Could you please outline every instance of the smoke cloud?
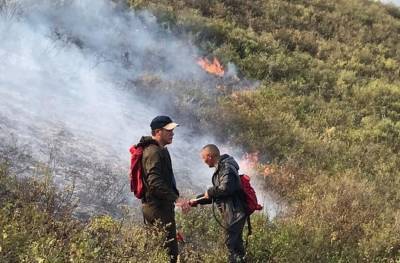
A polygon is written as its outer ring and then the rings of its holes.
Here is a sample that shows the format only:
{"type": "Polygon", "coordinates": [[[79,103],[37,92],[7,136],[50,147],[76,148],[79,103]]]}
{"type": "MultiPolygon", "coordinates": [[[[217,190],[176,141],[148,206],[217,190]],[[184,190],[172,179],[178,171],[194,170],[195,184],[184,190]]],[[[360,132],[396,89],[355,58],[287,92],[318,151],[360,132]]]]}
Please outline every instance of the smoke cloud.
{"type": "MultiPolygon", "coordinates": [[[[82,0],[59,1],[41,0],[2,0],[0,6],[0,138],[3,147],[15,137],[20,145],[28,145],[37,160],[54,164],[55,182],[61,186],[75,182],[82,215],[109,211],[114,204],[131,204],[135,201],[127,188],[127,172],[129,164],[129,147],[138,141],[142,135],[150,135],[149,123],[153,117],[163,114],[169,115],[163,106],[169,103],[160,98],[159,107],[134,92],[132,80],[147,74],[152,74],[163,80],[200,80],[207,75],[196,64],[199,52],[195,47],[175,37],[161,28],[153,15],[147,12],[136,12],[130,11],[110,1],[100,0],[96,1],[82,0]]],[[[201,161],[198,154],[202,145],[217,142],[211,137],[192,137],[192,131],[182,123],[175,133],[174,143],[169,146],[179,187],[196,191],[210,184],[211,171],[201,161]]]]}

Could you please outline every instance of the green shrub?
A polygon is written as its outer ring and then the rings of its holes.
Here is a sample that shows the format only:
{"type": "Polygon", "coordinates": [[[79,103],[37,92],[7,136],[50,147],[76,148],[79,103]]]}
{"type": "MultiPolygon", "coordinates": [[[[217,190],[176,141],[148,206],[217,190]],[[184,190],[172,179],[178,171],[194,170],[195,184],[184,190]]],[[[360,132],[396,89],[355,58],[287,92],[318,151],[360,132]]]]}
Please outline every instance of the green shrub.
{"type": "Polygon", "coordinates": [[[3,164],[0,169],[0,202],[1,206],[0,221],[0,256],[3,262],[136,262],[167,262],[167,256],[162,246],[165,236],[163,232],[147,229],[131,222],[117,221],[108,216],[95,217],[86,223],[73,218],[72,213],[73,209],[60,198],[53,185],[47,181],[45,177],[38,175],[39,179],[25,178],[18,178],[8,173],[7,165],[3,164]]]}

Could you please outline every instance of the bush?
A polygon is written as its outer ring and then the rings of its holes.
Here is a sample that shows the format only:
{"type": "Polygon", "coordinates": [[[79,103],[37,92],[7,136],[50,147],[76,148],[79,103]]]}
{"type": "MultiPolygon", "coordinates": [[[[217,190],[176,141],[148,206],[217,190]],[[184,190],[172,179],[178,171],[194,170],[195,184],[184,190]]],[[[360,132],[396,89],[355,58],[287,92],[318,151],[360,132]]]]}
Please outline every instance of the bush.
{"type": "Polygon", "coordinates": [[[56,192],[54,186],[42,180],[35,180],[27,178],[18,179],[10,174],[7,167],[4,163],[0,167],[0,202],[1,206],[0,221],[0,256],[4,262],[65,262],[69,261],[80,262],[167,262],[167,256],[162,246],[164,238],[163,232],[148,230],[131,222],[117,221],[108,216],[92,217],[89,222],[82,222],[72,217],[72,208],[61,200],[56,192]],[[60,209],[52,209],[56,206],[60,209]]]}

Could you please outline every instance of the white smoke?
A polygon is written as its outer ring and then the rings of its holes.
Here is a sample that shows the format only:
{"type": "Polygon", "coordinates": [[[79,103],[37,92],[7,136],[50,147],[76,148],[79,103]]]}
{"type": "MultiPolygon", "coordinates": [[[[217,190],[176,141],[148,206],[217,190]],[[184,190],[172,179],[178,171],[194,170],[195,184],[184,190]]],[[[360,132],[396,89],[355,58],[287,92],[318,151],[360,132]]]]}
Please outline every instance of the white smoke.
{"type": "MultiPolygon", "coordinates": [[[[0,137],[4,143],[13,134],[21,143],[30,145],[38,159],[45,159],[43,152],[55,135],[65,132],[69,134],[57,147],[68,149],[63,154],[65,158],[115,162],[111,165],[121,168],[121,181],[127,185],[126,172],[129,165],[129,147],[143,135],[149,135],[150,129],[149,124],[152,118],[161,114],[167,114],[163,109],[150,107],[146,101],[127,89],[126,84],[130,80],[147,72],[151,72],[161,78],[191,78],[204,75],[195,63],[195,49],[166,33],[158,26],[153,16],[146,12],[136,13],[127,11],[107,1],[32,1],[2,1],[2,13],[0,19],[0,137]]],[[[210,141],[204,138],[198,138],[194,141],[183,134],[190,134],[183,123],[176,131],[175,142],[171,147],[177,179],[182,185],[195,187],[203,185],[210,180],[202,172],[209,173],[200,161],[198,154],[201,144],[210,141]]],[[[95,175],[86,174],[94,179],[95,175]]]]}
{"type": "Polygon", "coordinates": [[[107,1],[66,1],[56,4],[52,1],[18,1],[18,6],[23,14],[8,22],[2,21],[0,25],[1,42],[0,47],[0,78],[2,103],[0,112],[7,117],[30,118],[23,121],[18,120],[19,130],[30,129],[25,125],[43,127],[42,122],[63,124],[73,132],[96,137],[100,142],[112,140],[113,148],[120,147],[118,151],[124,150],[134,137],[148,132],[148,121],[158,113],[159,109],[149,109],[145,102],[131,93],[127,93],[120,85],[150,69],[157,72],[159,77],[188,76],[202,75],[192,58],[189,49],[171,36],[161,36],[160,30],[150,14],[120,11],[107,1]],[[157,55],[159,60],[150,65],[146,64],[157,55]]]}
{"type": "Polygon", "coordinates": [[[398,6],[400,6],[400,0],[382,0],[379,2],[385,3],[389,3],[394,4],[398,6]]]}
{"type": "MultiPolygon", "coordinates": [[[[134,201],[127,188],[127,172],[130,158],[128,150],[143,135],[150,135],[149,123],[154,116],[168,113],[163,111],[163,101],[158,108],[136,94],[131,80],[150,73],[161,79],[198,80],[205,77],[205,73],[197,66],[196,59],[199,55],[196,48],[166,32],[158,25],[154,16],[147,12],[133,12],[119,6],[110,1],[102,0],[93,1],[85,0],[56,1],[52,0],[2,0],[0,6],[0,137],[3,143],[15,136],[19,142],[30,146],[36,159],[47,160],[49,144],[53,146],[68,168],[55,172],[56,182],[62,184],[70,180],[71,167],[75,167],[75,173],[81,174],[79,194],[83,206],[90,212],[96,211],[96,207],[88,208],[89,204],[99,202],[104,186],[95,184],[98,179],[95,168],[91,169],[85,164],[90,162],[107,163],[120,174],[116,181],[108,182],[117,193],[112,199],[118,199],[118,195],[124,196],[123,201],[130,203],[134,201]]],[[[210,183],[210,170],[200,161],[199,150],[203,145],[217,142],[209,137],[192,137],[192,133],[183,123],[176,129],[174,143],[169,146],[178,183],[178,188],[197,190],[210,183]]],[[[231,64],[232,74],[237,72],[231,64]]]]}

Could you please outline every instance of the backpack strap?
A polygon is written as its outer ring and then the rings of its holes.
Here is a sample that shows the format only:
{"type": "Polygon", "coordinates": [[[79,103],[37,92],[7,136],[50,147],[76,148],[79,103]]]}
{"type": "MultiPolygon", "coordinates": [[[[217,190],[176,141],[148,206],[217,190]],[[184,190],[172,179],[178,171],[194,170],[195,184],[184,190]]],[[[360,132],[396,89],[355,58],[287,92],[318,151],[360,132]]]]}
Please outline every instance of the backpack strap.
{"type": "Polygon", "coordinates": [[[144,189],[144,193],[142,199],[142,203],[146,203],[147,202],[146,198],[146,194],[149,188],[146,177],[148,177],[145,174],[144,168],[142,166],[142,178],[144,189]]]}
{"type": "Polygon", "coordinates": [[[245,249],[247,250],[249,236],[252,235],[252,228],[251,224],[250,215],[247,215],[247,219],[246,219],[248,227],[248,232],[246,236],[245,245],[245,249]]]}
{"type": "Polygon", "coordinates": [[[253,235],[252,234],[252,229],[250,215],[247,216],[248,231],[247,236],[253,235]]]}
{"type": "MultiPolygon", "coordinates": [[[[144,187],[144,194],[142,200],[144,200],[146,203],[146,199],[145,198],[147,189],[149,189],[148,183],[147,180],[147,174],[145,170],[143,164],[142,166],[142,179],[144,187]]],[[[159,147],[159,145],[155,140],[151,140],[151,141],[143,143],[143,142],[138,143],[136,146],[137,147],[141,147],[144,154],[145,149],[151,145],[154,145],[159,147]]],[[[142,163],[143,157],[143,153],[142,156],[141,161],[142,163]]]]}

